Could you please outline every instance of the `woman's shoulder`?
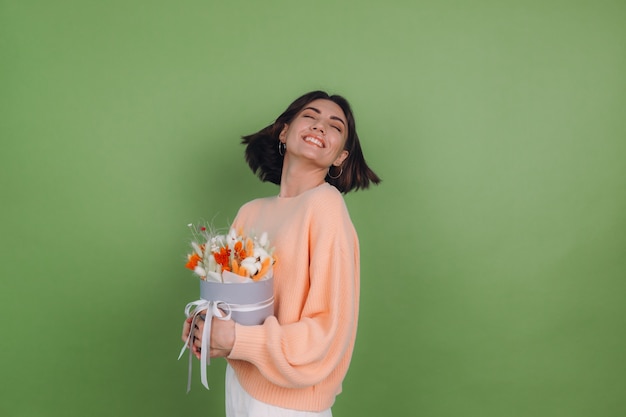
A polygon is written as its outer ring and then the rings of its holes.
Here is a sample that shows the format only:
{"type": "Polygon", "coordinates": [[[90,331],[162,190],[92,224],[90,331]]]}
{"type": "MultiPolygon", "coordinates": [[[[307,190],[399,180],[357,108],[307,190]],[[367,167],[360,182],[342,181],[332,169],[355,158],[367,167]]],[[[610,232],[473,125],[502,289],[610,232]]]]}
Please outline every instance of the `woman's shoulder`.
{"type": "Polygon", "coordinates": [[[318,218],[328,218],[337,221],[342,218],[345,219],[350,219],[349,213],[343,196],[336,187],[328,183],[325,183],[315,189],[313,193],[310,194],[307,205],[311,207],[313,215],[318,218]]]}
{"type": "Polygon", "coordinates": [[[333,203],[343,205],[345,204],[343,197],[337,188],[329,183],[325,182],[325,183],[313,189],[308,194],[309,199],[320,200],[329,203],[333,203]]]}
{"type": "Polygon", "coordinates": [[[276,198],[274,197],[259,197],[246,202],[241,206],[239,210],[240,212],[245,211],[252,211],[257,210],[264,206],[268,204],[273,200],[276,198]]]}
{"type": "Polygon", "coordinates": [[[315,200],[319,201],[324,204],[337,207],[346,208],[346,203],[341,193],[335,186],[325,182],[325,183],[316,188],[314,193],[310,196],[315,200]]]}
{"type": "Polygon", "coordinates": [[[311,195],[308,206],[309,222],[308,226],[312,233],[318,237],[323,236],[323,238],[336,243],[337,235],[347,236],[356,235],[356,232],[343,196],[334,185],[326,183],[317,188],[311,195]]]}

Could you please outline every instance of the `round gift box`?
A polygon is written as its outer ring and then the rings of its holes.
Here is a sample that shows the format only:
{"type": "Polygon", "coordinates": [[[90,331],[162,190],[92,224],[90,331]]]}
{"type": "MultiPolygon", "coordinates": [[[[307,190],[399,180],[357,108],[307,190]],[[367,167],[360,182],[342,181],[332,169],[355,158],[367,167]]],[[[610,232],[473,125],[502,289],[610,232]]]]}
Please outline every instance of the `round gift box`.
{"type": "Polygon", "coordinates": [[[241,283],[224,283],[200,280],[200,297],[205,300],[210,301],[219,301],[231,305],[231,318],[236,322],[243,325],[258,325],[263,323],[266,318],[274,314],[273,293],[273,276],[265,280],[241,283]]]}

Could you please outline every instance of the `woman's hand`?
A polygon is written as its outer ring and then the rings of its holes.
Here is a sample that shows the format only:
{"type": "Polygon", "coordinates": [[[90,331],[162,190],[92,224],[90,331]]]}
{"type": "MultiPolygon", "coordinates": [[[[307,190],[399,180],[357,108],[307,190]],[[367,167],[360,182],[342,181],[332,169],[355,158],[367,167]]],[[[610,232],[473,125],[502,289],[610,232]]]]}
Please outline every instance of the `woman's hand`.
{"type": "MultiPolygon", "coordinates": [[[[227,357],[230,353],[233,347],[235,338],[235,322],[232,320],[221,320],[213,317],[211,327],[211,338],[210,340],[211,344],[209,353],[211,357],[227,357]]],[[[196,332],[202,333],[201,328],[196,332]]],[[[204,321],[201,321],[203,329],[204,321]]]]}
{"type": "MultiPolygon", "coordinates": [[[[234,344],[235,334],[235,322],[232,320],[222,320],[212,317],[210,345],[209,357],[225,357],[229,355],[234,344]]],[[[188,317],[184,322],[182,338],[185,342],[191,331],[191,344],[190,348],[195,356],[200,359],[203,332],[205,323],[203,319],[197,319],[193,330],[191,327],[192,317],[188,317]]],[[[200,313],[206,315],[206,310],[200,313]]]]}

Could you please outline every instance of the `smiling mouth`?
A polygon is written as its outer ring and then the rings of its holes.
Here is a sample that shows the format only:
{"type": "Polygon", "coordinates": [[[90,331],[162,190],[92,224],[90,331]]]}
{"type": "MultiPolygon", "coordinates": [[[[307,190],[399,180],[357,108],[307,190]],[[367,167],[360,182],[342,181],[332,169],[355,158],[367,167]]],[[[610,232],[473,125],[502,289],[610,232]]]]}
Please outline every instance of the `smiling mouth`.
{"type": "Polygon", "coordinates": [[[321,148],[324,148],[325,146],[324,142],[320,139],[316,137],[312,136],[305,136],[304,139],[305,142],[313,144],[321,148]]]}

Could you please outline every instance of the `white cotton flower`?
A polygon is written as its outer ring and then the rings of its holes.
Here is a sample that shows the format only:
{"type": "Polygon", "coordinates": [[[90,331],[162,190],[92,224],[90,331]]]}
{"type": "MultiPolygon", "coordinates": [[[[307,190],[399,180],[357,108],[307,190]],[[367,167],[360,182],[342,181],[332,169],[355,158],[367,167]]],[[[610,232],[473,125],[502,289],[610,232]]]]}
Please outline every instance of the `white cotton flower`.
{"type": "Polygon", "coordinates": [[[258,247],[254,249],[254,253],[253,254],[255,258],[260,260],[261,261],[262,261],[269,256],[268,252],[264,249],[258,247]]]}
{"type": "Polygon", "coordinates": [[[257,274],[261,267],[261,263],[257,261],[257,258],[253,257],[248,257],[241,261],[241,267],[243,267],[249,272],[250,276],[255,276],[253,275],[257,274]]]}
{"type": "Polygon", "coordinates": [[[204,268],[200,267],[201,266],[196,266],[194,270],[194,274],[195,273],[201,277],[205,277],[207,274],[204,268]]]}

